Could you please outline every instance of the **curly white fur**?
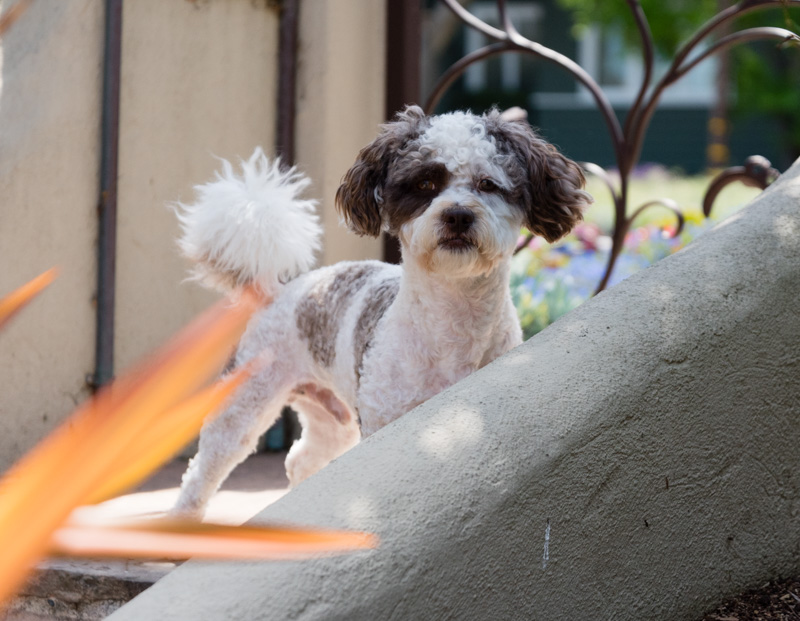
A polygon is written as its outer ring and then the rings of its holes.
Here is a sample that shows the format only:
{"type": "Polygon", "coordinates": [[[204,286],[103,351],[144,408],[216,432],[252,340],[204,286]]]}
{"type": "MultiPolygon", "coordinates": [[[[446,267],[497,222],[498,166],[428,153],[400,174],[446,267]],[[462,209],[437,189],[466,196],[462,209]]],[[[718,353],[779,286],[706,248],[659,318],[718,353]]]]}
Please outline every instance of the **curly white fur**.
{"type": "Polygon", "coordinates": [[[228,291],[253,283],[269,296],[274,296],[280,283],[308,270],[314,265],[316,251],[320,248],[321,229],[315,211],[316,201],[300,199],[300,195],[310,184],[310,180],[295,169],[282,170],[279,161],[271,162],[258,147],[248,160],[241,163],[242,173],[237,175],[229,161],[222,160],[222,171],[217,173],[215,180],[195,187],[196,201],[192,204],[178,203],[178,215],[183,234],[178,242],[183,253],[195,263],[194,276],[206,284],[228,291]]]}
{"type": "MultiPolygon", "coordinates": [[[[186,472],[175,513],[198,516],[229,472],[255,448],[258,437],[277,419],[285,403],[297,410],[304,429],[286,459],[287,476],[294,486],[369,435],[520,343],[521,331],[508,286],[510,260],[521,226],[539,227],[552,238],[572,228],[585,199],[580,170],[527,128],[502,120],[495,111],[481,117],[462,112],[427,118],[418,107],[410,107],[365,148],[346,176],[336,196],[345,220],[359,234],[377,235],[383,225],[399,235],[403,256],[402,266],[369,261],[339,263],[303,274],[284,285],[272,304],[252,319],[235,355],[237,366],[259,358],[260,368],[221,415],[204,425],[198,452],[186,472]]],[[[234,285],[254,280],[272,286],[276,273],[293,274],[310,265],[311,256],[296,253],[316,246],[318,226],[312,214],[313,203],[296,197],[308,182],[294,172],[282,173],[258,151],[244,166],[244,175],[236,178],[228,163],[218,180],[198,189],[198,204],[183,209],[184,251],[201,261],[201,271],[234,285]]]]}
{"type": "MultiPolygon", "coordinates": [[[[453,112],[433,118],[430,126],[422,137],[420,151],[431,153],[435,159],[444,162],[450,172],[454,173],[462,169],[497,161],[498,156],[495,144],[487,139],[485,127],[477,116],[463,112],[453,112]]],[[[502,170],[498,165],[495,170],[502,175],[502,170]]]]}

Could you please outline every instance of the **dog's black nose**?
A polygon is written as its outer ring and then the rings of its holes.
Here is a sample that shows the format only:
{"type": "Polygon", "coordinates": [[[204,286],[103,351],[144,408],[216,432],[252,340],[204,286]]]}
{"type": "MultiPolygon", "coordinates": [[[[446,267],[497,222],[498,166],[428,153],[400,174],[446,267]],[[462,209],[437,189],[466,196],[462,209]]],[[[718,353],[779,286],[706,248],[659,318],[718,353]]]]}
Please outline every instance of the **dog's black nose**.
{"type": "Polygon", "coordinates": [[[442,214],[442,220],[448,230],[454,234],[462,234],[469,230],[475,219],[473,212],[468,209],[460,207],[455,207],[445,210],[442,214]]]}

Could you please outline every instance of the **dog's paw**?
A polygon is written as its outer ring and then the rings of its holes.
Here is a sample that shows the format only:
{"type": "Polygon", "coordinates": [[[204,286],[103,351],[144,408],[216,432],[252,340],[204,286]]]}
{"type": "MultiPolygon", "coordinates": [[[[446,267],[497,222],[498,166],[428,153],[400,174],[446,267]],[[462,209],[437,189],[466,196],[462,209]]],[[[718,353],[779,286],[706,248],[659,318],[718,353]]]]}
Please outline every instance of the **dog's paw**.
{"type": "Polygon", "coordinates": [[[206,508],[205,504],[185,496],[181,495],[176,503],[168,513],[166,517],[169,519],[182,520],[200,521],[204,518],[206,508]]]}

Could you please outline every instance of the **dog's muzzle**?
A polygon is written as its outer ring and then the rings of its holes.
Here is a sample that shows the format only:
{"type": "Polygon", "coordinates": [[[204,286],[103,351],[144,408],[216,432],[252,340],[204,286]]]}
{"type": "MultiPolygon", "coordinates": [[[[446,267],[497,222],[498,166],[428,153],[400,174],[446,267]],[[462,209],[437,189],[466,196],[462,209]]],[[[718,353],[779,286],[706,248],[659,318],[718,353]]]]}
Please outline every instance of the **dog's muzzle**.
{"type": "Polygon", "coordinates": [[[443,232],[442,237],[439,242],[439,246],[451,250],[461,251],[473,248],[475,244],[471,239],[469,234],[475,220],[475,214],[470,210],[463,207],[452,207],[442,212],[441,219],[443,232]]]}

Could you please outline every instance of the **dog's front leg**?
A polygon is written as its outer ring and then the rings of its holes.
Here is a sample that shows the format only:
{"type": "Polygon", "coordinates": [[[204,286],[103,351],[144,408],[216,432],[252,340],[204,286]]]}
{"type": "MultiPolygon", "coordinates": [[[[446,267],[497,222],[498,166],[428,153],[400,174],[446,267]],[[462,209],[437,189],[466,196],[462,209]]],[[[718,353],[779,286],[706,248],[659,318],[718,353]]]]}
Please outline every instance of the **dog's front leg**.
{"type": "Polygon", "coordinates": [[[286,460],[286,473],[292,487],[296,486],[301,482],[321,469],[358,443],[361,435],[355,416],[342,402],[335,398],[323,403],[309,399],[299,399],[292,403],[292,407],[297,411],[302,425],[302,437],[292,445],[286,460]]]}

